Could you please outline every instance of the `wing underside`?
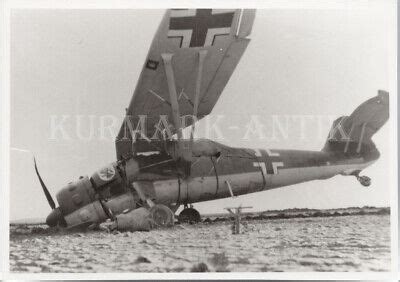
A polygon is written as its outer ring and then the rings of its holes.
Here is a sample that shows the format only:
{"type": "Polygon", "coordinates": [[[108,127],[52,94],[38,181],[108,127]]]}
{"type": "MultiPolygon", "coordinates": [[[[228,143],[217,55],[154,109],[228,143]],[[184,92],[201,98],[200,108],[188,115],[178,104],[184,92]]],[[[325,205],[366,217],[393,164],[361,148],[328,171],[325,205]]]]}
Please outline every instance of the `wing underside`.
{"type": "MultiPolygon", "coordinates": [[[[176,134],[179,129],[173,122],[177,112],[182,116],[195,116],[198,121],[211,112],[250,41],[247,37],[250,33],[255,16],[255,10],[199,9],[173,9],[166,12],[152,43],[132,98],[126,113],[126,118],[122,125],[116,141],[117,159],[140,152],[162,150],[162,140],[166,138],[166,134],[176,134]],[[175,92],[175,97],[170,95],[175,92]]],[[[188,117],[182,127],[192,126],[194,119],[188,117]]]]}

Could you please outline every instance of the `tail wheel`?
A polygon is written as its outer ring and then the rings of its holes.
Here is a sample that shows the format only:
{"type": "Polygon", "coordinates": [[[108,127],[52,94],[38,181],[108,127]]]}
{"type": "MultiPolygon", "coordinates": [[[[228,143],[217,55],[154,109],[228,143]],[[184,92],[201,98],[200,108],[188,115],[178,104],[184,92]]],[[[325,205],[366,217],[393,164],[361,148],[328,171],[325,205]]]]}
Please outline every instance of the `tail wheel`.
{"type": "Polygon", "coordinates": [[[360,176],[359,175],[358,180],[362,185],[366,187],[370,186],[371,182],[371,178],[370,178],[367,176],[360,176]]]}
{"type": "Polygon", "coordinates": [[[179,222],[190,223],[197,223],[201,221],[201,217],[199,212],[196,209],[192,208],[186,208],[179,214],[178,218],[179,222]]]}
{"type": "Polygon", "coordinates": [[[150,208],[150,214],[155,224],[160,227],[168,227],[173,225],[174,223],[174,213],[166,206],[161,204],[157,204],[150,208]]]}

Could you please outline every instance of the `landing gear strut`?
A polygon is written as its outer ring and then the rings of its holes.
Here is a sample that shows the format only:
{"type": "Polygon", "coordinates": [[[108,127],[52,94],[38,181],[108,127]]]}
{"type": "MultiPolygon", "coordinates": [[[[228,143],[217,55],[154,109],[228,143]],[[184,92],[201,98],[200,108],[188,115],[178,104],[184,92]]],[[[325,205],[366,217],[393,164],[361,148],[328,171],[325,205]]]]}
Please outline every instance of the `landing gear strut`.
{"type": "Polygon", "coordinates": [[[197,223],[201,221],[201,217],[199,212],[196,209],[195,210],[191,204],[188,208],[188,205],[185,205],[183,210],[182,211],[178,216],[178,221],[181,223],[197,223]]]}

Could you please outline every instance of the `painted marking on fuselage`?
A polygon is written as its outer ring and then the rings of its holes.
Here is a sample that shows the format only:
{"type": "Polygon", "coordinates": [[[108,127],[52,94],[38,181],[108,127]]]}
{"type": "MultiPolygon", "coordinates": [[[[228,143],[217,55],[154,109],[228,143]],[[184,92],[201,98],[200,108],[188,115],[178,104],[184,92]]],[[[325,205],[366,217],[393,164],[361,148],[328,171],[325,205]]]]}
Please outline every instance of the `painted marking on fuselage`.
{"type": "Polygon", "coordinates": [[[99,178],[104,181],[109,181],[113,178],[115,174],[115,170],[113,166],[111,164],[110,166],[102,168],[98,173],[99,178]]]}
{"type": "Polygon", "coordinates": [[[261,153],[260,149],[254,149],[255,153],[255,156],[260,157],[262,157],[262,153],[261,153]]]}
{"type": "MultiPolygon", "coordinates": [[[[267,174],[266,164],[264,161],[260,160],[257,162],[253,162],[253,166],[256,167],[260,167],[262,170],[264,178],[267,174]]],[[[272,161],[271,163],[272,167],[273,171],[272,169],[273,174],[278,174],[278,167],[283,167],[284,165],[284,163],[280,160],[278,161],[272,161]]],[[[264,150],[266,151],[268,157],[278,157],[280,156],[279,152],[272,152],[268,149],[264,150]]],[[[255,155],[258,158],[262,157],[262,154],[260,149],[254,149],[255,155]]]]}
{"type": "Polygon", "coordinates": [[[263,189],[265,189],[266,185],[266,178],[267,172],[266,165],[262,160],[262,154],[260,150],[261,149],[254,149],[255,155],[258,162],[253,162],[253,166],[261,168],[261,169],[263,180],[264,186],[263,184],[263,189]]]}
{"type": "Polygon", "coordinates": [[[278,167],[282,167],[284,166],[283,162],[272,162],[273,172],[274,174],[278,174],[278,167]]]}
{"type": "Polygon", "coordinates": [[[263,173],[263,175],[264,177],[267,173],[266,166],[264,162],[254,162],[253,165],[255,167],[260,167],[263,173]]]}
{"type": "Polygon", "coordinates": [[[268,156],[273,157],[277,157],[281,155],[277,152],[273,152],[275,153],[271,152],[271,150],[267,149],[265,149],[266,152],[268,156]]]}

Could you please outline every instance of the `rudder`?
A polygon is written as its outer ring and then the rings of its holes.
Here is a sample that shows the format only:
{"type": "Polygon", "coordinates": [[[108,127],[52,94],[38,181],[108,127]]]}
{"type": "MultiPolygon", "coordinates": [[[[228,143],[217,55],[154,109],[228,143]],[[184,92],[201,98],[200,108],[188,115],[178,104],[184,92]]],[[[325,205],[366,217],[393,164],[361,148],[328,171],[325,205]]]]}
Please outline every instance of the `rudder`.
{"type": "Polygon", "coordinates": [[[385,124],[389,117],[389,93],[382,90],[378,90],[378,95],[364,102],[349,116],[342,116],[335,120],[330,131],[326,142],[323,151],[341,151],[345,153],[352,153],[361,154],[365,149],[369,151],[375,147],[374,143],[372,142],[371,137],[385,124]]]}

